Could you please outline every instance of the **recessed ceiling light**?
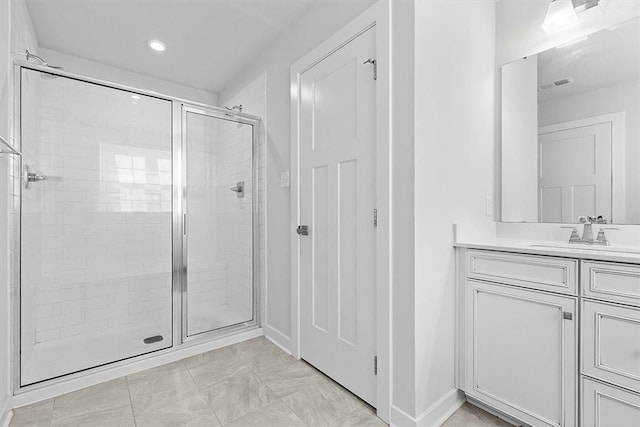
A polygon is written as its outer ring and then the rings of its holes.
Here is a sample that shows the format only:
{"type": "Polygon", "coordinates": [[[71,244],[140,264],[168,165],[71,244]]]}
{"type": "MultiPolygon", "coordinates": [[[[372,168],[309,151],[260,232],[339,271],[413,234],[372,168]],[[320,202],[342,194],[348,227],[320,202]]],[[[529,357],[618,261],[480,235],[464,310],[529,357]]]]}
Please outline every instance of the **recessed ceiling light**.
{"type": "Polygon", "coordinates": [[[131,98],[135,100],[139,100],[140,98],[140,96],[136,95],[132,95],[131,98]]]}
{"type": "Polygon", "coordinates": [[[157,40],[149,40],[148,42],[148,46],[152,49],[159,52],[165,51],[166,47],[165,43],[161,41],[157,40]]]}

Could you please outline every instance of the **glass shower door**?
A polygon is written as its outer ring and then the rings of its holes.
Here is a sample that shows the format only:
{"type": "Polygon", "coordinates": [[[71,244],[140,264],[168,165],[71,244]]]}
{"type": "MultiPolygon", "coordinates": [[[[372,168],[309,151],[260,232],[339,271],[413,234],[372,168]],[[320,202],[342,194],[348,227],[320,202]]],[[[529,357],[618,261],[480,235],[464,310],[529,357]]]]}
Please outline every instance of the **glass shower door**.
{"type": "Polygon", "coordinates": [[[21,194],[21,273],[20,298],[21,382],[22,386],[172,346],[172,105],[170,101],[23,68],[21,72],[21,136],[23,156],[23,178],[21,194]]]}
{"type": "Polygon", "coordinates": [[[196,109],[185,107],[183,112],[184,146],[186,153],[186,210],[187,214],[186,241],[187,288],[186,307],[186,337],[252,321],[254,316],[253,251],[253,126],[233,119],[196,109]]]}

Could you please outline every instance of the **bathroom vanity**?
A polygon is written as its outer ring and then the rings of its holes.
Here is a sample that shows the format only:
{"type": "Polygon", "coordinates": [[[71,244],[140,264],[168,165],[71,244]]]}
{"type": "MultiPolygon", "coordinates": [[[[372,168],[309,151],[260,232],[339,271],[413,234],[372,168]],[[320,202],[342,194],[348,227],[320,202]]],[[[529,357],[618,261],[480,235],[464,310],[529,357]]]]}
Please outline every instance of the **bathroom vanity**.
{"type": "Polygon", "coordinates": [[[501,66],[501,186],[499,223],[457,228],[458,386],[469,398],[523,425],[570,427],[640,427],[640,226],[640,176],[636,171],[640,142],[636,110],[640,107],[640,18],[634,19],[554,44],[550,41],[546,49],[501,66]]]}
{"type": "Polygon", "coordinates": [[[468,398],[526,425],[541,426],[640,426],[640,250],[635,254],[632,248],[598,247],[589,248],[557,242],[537,242],[498,238],[486,241],[473,239],[457,243],[458,278],[458,387],[464,391],[468,398]]]}

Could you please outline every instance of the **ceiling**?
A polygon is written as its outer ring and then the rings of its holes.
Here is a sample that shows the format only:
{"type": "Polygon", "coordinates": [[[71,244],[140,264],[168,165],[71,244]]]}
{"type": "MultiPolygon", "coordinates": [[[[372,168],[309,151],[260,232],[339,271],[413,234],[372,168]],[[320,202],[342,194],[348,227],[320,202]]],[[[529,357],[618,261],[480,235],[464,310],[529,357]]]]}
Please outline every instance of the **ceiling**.
{"type": "Polygon", "coordinates": [[[615,27],[592,34],[585,39],[564,47],[550,49],[538,55],[538,87],[557,80],[569,78],[574,81],[569,84],[539,91],[539,102],[545,102],[551,100],[621,83],[640,79],[640,17],[619,25],[615,27]]]}
{"type": "Polygon", "coordinates": [[[26,0],[40,46],[46,48],[203,90],[218,92],[245,66],[273,41],[317,0],[50,0],[26,0]],[[166,51],[158,54],[147,47],[149,39],[161,39],[167,46],[166,51]]]}

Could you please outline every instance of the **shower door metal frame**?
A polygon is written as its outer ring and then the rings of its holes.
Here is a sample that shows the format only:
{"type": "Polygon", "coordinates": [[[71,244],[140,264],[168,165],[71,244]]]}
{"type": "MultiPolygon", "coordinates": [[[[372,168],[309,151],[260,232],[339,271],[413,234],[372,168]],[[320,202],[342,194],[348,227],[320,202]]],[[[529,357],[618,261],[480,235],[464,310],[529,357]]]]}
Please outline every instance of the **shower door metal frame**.
{"type": "Polygon", "coordinates": [[[172,343],[169,347],[114,361],[106,364],[84,369],[57,377],[22,386],[20,381],[21,375],[21,237],[22,227],[21,214],[23,185],[21,179],[24,164],[22,156],[14,164],[19,181],[19,203],[14,203],[10,212],[18,218],[16,226],[16,260],[17,272],[10,277],[12,334],[11,343],[13,347],[11,353],[13,394],[17,395],[39,390],[85,376],[89,373],[99,373],[112,368],[170,353],[177,349],[199,344],[228,336],[236,332],[242,332],[259,327],[260,314],[259,309],[260,281],[259,258],[260,252],[259,227],[260,212],[258,202],[258,147],[261,118],[250,114],[230,111],[226,109],[113,82],[81,75],[13,58],[13,119],[12,128],[16,147],[23,152],[21,129],[22,117],[22,70],[26,69],[128,92],[171,102],[172,115],[171,119],[172,181],[172,310],[172,343]],[[187,270],[185,253],[186,247],[184,236],[184,213],[186,193],[186,163],[183,117],[184,108],[205,111],[207,115],[241,123],[252,125],[252,177],[253,193],[252,204],[253,274],[253,321],[226,327],[187,338],[184,306],[187,294],[186,277],[187,270]]]}
{"type": "Polygon", "coordinates": [[[182,103],[181,113],[182,133],[182,191],[183,221],[182,276],[182,340],[186,343],[198,343],[209,340],[221,331],[226,331],[258,325],[259,313],[260,242],[259,237],[258,170],[258,138],[260,119],[253,117],[239,117],[228,110],[200,106],[190,103],[182,103]],[[218,120],[224,120],[252,126],[252,175],[251,179],[252,187],[252,278],[252,293],[253,299],[251,320],[199,333],[189,336],[188,331],[188,246],[188,224],[185,228],[184,220],[188,222],[188,180],[187,175],[188,167],[187,163],[188,159],[187,153],[188,149],[186,118],[188,113],[201,115],[218,120]]]}

